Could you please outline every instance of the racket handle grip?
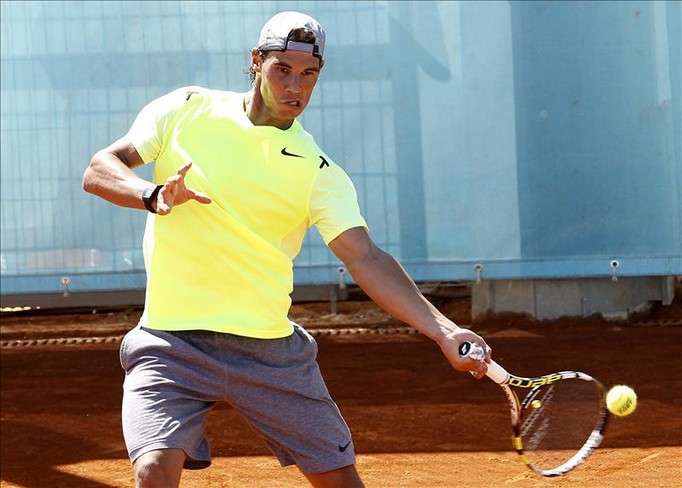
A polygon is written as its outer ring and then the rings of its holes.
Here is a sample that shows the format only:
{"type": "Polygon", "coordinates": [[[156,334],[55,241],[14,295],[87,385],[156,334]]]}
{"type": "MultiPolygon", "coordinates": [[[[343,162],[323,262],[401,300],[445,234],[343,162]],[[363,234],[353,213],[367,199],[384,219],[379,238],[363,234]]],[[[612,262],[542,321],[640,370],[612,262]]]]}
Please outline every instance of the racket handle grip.
{"type": "Polygon", "coordinates": [[[501,366],[497,363],[492,360],[488,367],[486,374],[491,380],[498,384],[507,384],[510,378],[509,373],[501,366]]]}
{"type": "MultiPolygon", "coordinates": [[[[459,348],[459,352],[462,357],[468,357],[475,360],[484,361],[486,354],[482,347],[475,343],[469,342],[463,342],[459,348]]],[[[504,368],[494,361],[491,360],[491,363],[487,365],[488,367],[486,374],[493,382],[500,384],[506,384],[509,380],[510,375],[504,368]]]]}

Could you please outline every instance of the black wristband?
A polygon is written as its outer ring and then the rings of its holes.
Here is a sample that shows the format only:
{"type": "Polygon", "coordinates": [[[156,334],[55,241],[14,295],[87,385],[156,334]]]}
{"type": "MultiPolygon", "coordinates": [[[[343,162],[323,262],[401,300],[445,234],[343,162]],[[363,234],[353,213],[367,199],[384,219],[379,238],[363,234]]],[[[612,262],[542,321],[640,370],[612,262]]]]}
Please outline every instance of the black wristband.
{"type": "Polygon", "coordinates": [[[156,210],[153,208],[152,203],[157,197],[159,192],[164,185],[156,185],[158,186],[148,188],[143,192],[142,197],[143,202],[146,209],[150,212],[156,214],[156,210]]]}

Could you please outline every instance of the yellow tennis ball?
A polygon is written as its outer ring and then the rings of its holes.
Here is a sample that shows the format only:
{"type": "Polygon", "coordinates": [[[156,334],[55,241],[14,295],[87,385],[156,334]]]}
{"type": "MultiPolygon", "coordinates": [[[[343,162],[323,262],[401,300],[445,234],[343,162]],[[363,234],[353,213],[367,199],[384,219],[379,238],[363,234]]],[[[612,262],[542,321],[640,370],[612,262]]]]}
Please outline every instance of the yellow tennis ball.
{"type": "Polygon", "coordinates": [[[637,404],[637,395],[633,389],[625,385],[615,385],[608,391],[606,399],[607,407],[610,412],[617,416],[627,416],[635,411],[637,404]]]}

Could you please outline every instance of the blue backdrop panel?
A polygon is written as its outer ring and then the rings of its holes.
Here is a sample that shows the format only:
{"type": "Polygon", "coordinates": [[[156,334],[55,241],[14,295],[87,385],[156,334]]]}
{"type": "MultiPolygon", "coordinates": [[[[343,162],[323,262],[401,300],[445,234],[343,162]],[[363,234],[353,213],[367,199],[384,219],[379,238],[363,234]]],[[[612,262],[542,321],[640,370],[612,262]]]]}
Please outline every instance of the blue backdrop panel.
{"type": "MultiPolygon", "coordinates": [[[[1,240],[0,263],[2,295],[62,291],[61,277],[70,277],[70,291],[142,289],[145,283],[141,244],[145,213],[115,207],[81,191],[81,177],[92,153],[124,134],[138,111],[150,100],[184,84],[247,91],[250,83],[243,72],[262,23],[278,10],[302,10],[318,18],[328,31],[327,61],[320,84],[302,121],[321,146],[352,176],[375,242],[401,260],[417,281],[609,276],[611,260],[618,259],[621,276],[682,275],[682,43],[680,2],[599,2],[259,2],[47,1],[1,3],[0,86],[1,145],[0,154],[1,240]]],[[[339,264],[313,229],[296,261],[297,284],[335,283],[339,264]]],[[[150,177],[152,168],[142,168],[141,175],[150,177]]]]}

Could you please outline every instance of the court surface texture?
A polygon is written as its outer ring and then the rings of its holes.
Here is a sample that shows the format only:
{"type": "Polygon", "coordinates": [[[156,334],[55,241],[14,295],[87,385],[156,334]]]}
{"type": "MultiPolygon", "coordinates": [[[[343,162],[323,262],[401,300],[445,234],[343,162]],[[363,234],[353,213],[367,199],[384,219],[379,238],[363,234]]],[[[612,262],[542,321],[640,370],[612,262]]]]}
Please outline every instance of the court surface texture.
{"type": "MultiPolygon", "coordinates": [[[[630,487],[682,487],[682,309],[679,296],[671,307],[661,307],[646,317],[628,323],[597,320],[563,320],[539,323],[515,316],[493,318],[472,327],[491,344],[495,359],[515,374],[532,376],[564,369],[582,370],[597,377],[607,386],[623,383],[634,387],[639,395],[638,411],[626,418],[611,418],[603,443],[586,463],[562,478],[543,479],[526,468],[512,449],[508,408],[502,390],[487,379],[476,381],[469,375],[452,370],[435,343],[395,322],[368,301],[338,302],[338,313],[331,315],[328,303],[295,304],[291,317],[313,333],[319,344],[319,361],[330,390],[351,428],[358,457],[358,469],[368,487],[630,487]]],[[[120,425],[122,372],[118,360],[119,338],[136,323],[140,310],[49,314],[6,313],[2,315],[1,382],[1,487],[99,488],[132,486],[132,472],[125,452],[120,425]]],[[[182,487],[308,487],[297,468],[281,468],[262,442],[228,405],[214,408],[209,419],[209,433],[214,459],[210,469],[184,472],[182,487]]],[[[469,323],[470,303],[463,297],[437,304],[447,315],[463,325],[469,323]]]]}

